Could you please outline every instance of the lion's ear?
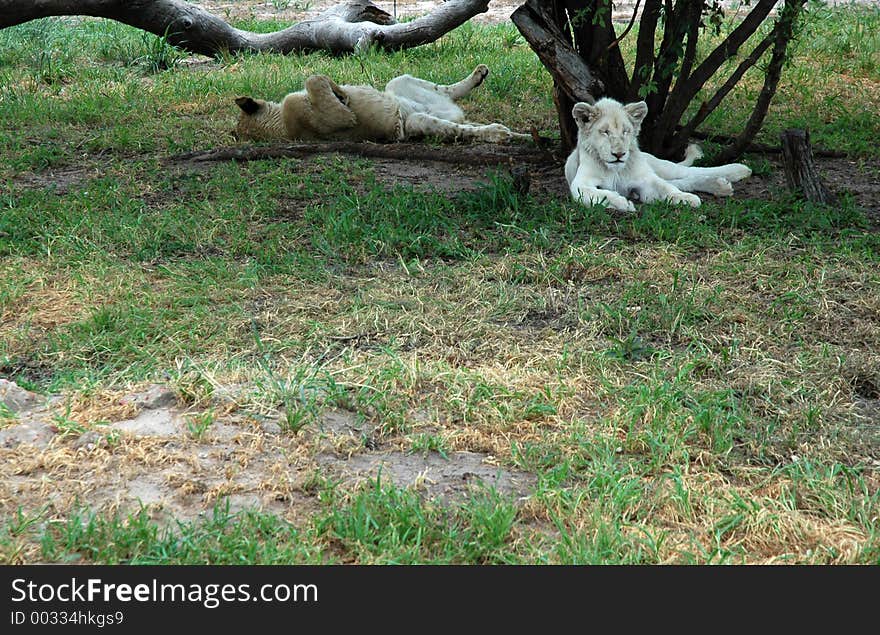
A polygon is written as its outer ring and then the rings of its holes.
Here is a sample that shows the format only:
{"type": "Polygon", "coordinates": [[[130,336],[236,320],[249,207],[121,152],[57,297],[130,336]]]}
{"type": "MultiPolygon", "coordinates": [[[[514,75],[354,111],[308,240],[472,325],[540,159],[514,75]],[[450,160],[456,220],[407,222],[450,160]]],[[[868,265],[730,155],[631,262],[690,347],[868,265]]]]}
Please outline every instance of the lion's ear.
{"type": "Polygon", "coordinates": [[[625,105],[624,109],[634,126],[639,127],[645,118],[648,112],[648,107],[645,101],[641,101],[625,105]]]}
{"type": "Polygon", "coordinates": [[[572,109],[572,115],[579,128],[586,129],[597,119],[600,113],[598,108],[585,102],[577,102],[572,109]]]}
{"type": "Polygon", "coordinates": [[[252,98],[248,97],[239,97],[234,101],[241,109],[245,114],[252,115],[260,110],[260,104],[252,98]]]}

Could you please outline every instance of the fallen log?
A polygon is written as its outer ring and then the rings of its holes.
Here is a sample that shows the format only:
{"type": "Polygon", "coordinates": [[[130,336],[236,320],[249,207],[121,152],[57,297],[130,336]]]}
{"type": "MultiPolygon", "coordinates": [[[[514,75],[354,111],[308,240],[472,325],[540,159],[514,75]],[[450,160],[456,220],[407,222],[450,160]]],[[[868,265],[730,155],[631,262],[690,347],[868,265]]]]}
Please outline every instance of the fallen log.
{"type": "Polygon", "coordinates": [[[488,0],[449,0],[440,4],[431,13],[406,23],[396,23],[390,15],[367,0],[352,0],[332,7],[314,17],[273,33],[255,33],[235,28],[219,17],[183,0],[39,0],[0,0],[0,29],[40,18],[55,16],[91,16],[111,19],[167,38],[169,43],[192,53],[215,57],[225,53],[248,52],[273,52],[282,53],[324,51],[339,54],[362,50],[374,45],[387,50],[405,49],[432,42],[476,15],[488,11],[488,0]]]}

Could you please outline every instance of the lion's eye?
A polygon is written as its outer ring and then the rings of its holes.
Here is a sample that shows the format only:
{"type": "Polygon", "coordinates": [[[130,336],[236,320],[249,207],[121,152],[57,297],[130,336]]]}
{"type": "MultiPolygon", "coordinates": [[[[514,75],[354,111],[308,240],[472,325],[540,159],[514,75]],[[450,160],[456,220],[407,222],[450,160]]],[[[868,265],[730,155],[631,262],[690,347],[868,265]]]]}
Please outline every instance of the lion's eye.
{"type": "Polygon", "coordinates": [[[607,136],[609,135],[609,131],[607,130],[602,130],[601,132],[602,134],[607,136]]]}

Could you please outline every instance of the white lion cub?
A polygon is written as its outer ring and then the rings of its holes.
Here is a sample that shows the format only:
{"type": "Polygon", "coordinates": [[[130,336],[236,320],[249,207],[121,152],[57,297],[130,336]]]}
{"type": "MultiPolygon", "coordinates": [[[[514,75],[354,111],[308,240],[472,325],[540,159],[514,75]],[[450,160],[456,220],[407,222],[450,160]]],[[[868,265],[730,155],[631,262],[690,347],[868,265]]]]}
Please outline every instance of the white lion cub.
{"type": "Polygon", "coordinates": [[[306,140],[397,141],[433,135],[445,140],[469,140],[489,142],[501,142],[516,139],[532,139],[529,135],[516,133],[500,123],[480,125],[465,122],[464,112],[455,102],[483,83],[489,71],[486,65],[480,63],[468,77],[451,85],[440,85],[409,75],[402,75],[389,81],[382,92],[369,86],[338,85],[325,75],[313,75],[306,80],[304,90],[288,94],[280,103],[240,96],[236,101],[242,112],[235,133],[237,138],[306,140]]]}
{"type": "Polygon", "coordinates": [[[720,196],[729,196],[733,193],[732,183],[751,176],[751,170],[745,165],[737,163],[714,167],[695,167],[690,164],[700,154],[696,146],[689,147],[685,160],[679,163],[663,160],[638,149],[637,140],[641,124],[648,112],[647,104],[643,101],[624,105],[610,98],[602,98],[593,105],[582,102],[575,104],[572,113],[578,127],[578,144],[568,158],[565,167],[565,174],[573,199],[588,205],[603,204],[621,211],[635,211],[631,198],[644,202],[663,200],[678,204],[684,203],[698,208],[701,199],[691,192],[705,192],[720,196]]]}

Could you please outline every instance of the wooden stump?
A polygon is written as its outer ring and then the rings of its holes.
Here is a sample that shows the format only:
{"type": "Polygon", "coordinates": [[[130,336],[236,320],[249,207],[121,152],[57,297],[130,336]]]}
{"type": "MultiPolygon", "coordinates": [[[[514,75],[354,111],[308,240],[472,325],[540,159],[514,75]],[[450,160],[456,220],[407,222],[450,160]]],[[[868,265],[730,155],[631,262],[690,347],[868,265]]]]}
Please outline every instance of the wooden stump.
{"type": "Polygon", "coordinates": [[[825,186],[813,162],[813,156],[808,131],[797,129],[786,129],[780,136],[784,171],[788,187],[792,191],[810,201],[826,205],[835,205],[838,201],[837,196],[825,186]]]}

